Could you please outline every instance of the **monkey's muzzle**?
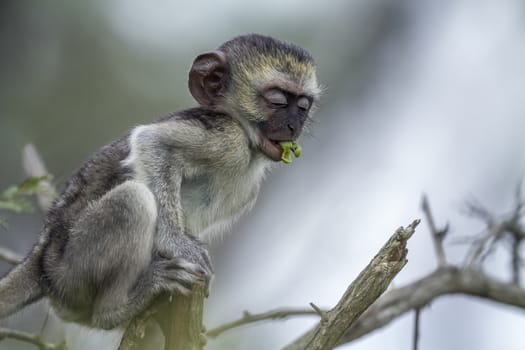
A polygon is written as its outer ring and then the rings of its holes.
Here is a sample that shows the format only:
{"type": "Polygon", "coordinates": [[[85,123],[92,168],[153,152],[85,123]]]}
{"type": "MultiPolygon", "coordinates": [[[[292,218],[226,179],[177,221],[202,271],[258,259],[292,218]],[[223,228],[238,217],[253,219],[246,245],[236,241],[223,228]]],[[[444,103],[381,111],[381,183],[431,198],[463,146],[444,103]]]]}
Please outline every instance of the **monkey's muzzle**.
{"type": "Polygon", "coordinates": [[[273,141],[265,137],[262,137],[259,146],[262,152],[271,159],[275,161],[282,161],[286,164],[290,164],[292,161],[292,154],[296,157],[300,157],[302,150],[301,146],[297,142],[293,141],[273,141]]]}

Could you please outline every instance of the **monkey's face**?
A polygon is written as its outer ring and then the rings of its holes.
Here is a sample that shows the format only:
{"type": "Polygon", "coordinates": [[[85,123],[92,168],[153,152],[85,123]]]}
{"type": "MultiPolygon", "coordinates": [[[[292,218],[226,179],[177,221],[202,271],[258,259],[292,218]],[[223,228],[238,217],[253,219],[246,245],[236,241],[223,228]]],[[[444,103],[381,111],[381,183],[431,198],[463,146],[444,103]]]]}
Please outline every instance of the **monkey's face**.
{"type": "Polygon", "coordinates": [[[305,121],[309,118],[309,113],[313,103],[313,97],[302,92],[299,86],[285,88],[277,86],[273,86],[264,90],[259,97],[259,105],[265,117],[264,120],[257,123],[259,131],[259,140],[258,144],[261,151],[272,160],[276,161],[280,161],[283,150],[278,143],[280,141],[295,141],[302,132],[305,121]]]}
{"type": "Polygon", "coordinates": [[[224,44],[217,50],[200,55],[194,60],[189,77],[189,89],[196,100],[204,107],[233,116],[239,120],[247,132],[252,144],[270,159],[280,162],[283,150],[279,144],[280,141],[295,141],[301,133],[320,91],[315,72],[315,64],[309,54],[300,47],[268,37],[257,35],[248,35],[236,38],[224,44]]]}

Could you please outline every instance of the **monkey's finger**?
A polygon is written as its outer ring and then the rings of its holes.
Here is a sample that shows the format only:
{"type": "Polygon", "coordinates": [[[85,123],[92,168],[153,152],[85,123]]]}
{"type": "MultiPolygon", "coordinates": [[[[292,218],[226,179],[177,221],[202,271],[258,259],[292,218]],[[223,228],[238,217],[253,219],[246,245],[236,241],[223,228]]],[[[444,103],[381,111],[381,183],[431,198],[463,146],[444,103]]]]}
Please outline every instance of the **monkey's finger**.
{"type": "Polygon", "coordinates": [[[174,291],[183,295],[188,296],[191,294],[191,286],[189,285],[185,285],[181,283],[177,282],[173,282],[168,288],[170,291],[174,291]]]}
{"type": "Polygon", "coordinates": [[[165,279],[173,281],[181,281],[191,283],[202,283],[206,281],[208,275],[204,269],[198,264],[193,263],[181,258],[174,258],[169,260],[159,261],[157,264],[159,267],[157,274],[161,275],[165,279]]]}
{"type": "Polygon", "coordinates": [[[202,254],[202,258],[209,274],[212,275],[214,274],[214,270],[209,253],[206,251],[202,254]]]}

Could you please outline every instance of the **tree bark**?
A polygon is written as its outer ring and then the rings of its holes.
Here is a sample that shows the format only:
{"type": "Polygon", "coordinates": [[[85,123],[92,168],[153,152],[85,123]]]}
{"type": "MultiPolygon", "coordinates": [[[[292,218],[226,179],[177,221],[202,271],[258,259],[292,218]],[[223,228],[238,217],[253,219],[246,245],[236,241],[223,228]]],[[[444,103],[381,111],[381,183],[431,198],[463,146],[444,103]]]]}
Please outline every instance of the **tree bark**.
{"type": "Polygon", "coordinates": [[[134,318],[128,326],[125,331],[118,350],[150,350],[150,344],[144,341],[150,331],[149,322],[158,322],[164,336],[164,350],[202,350],[206,342],[203,333],[203,310],[204,298],[207,297],[207,286],[201,285],[193,286],[191,295],[187,296],[180,295],[168,296],[162,296],[149,308],[140,315],[134,318]]]}
{"type": "Polygon", "coordinates": [[[160,325],[163,329],[165,337],[165,350],[202,350],[206,342],[205,338],[203,334],[204,329],[203,322],[203,306],[207,291],[205,286],[194,286],[191,296],[179,296],[175,297],[166,309],[159,311],[162,315],[165,311],[169,317],[166,324],[160,325]]]}
{"type": "Polygon", "coordinates": [[[386,289],[392,280],[405,265],[407,252],[406,245],[408,240],[414,233],[420,220],[416,220],[406,228],[399,228],[368,265],[350,285],[341,299],[333,309],[325,313],[318,324],[283,350],[324,350],[334,348],[347,330],[358,318],[386,289]]]}

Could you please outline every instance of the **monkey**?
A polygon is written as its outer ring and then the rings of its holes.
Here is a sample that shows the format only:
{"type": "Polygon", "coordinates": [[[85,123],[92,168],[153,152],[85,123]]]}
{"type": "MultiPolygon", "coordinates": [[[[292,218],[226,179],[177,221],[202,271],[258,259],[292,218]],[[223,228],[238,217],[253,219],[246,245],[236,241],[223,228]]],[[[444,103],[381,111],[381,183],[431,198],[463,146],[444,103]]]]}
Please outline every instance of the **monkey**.
{"type": "Polygon", "coordinates": [[[117,140],[96,152],[66,182],[63,190],[46,214],[39,239],[25,259],[0,280],[0,317],[5,317],[46,296],[57,315],[66,322],[73,322],[96,329],[111,329],[123,326],[144,309],[161,293],[189,293],[193,284],[208,282],[214,272],[204,239],[227,231],[236,220],[253,207],[264,178],[273,165],[280,161],[283,150],[279,142],[297,140],[315,109],[321,90],[317,78],[316,65],[310,53],[295,44],[259,34],[247,34],[233,38],[212,51],[197,55],[189,71],[188,89],[199,106],[169,114],[152,123],[138,126],[117,140]]]}

